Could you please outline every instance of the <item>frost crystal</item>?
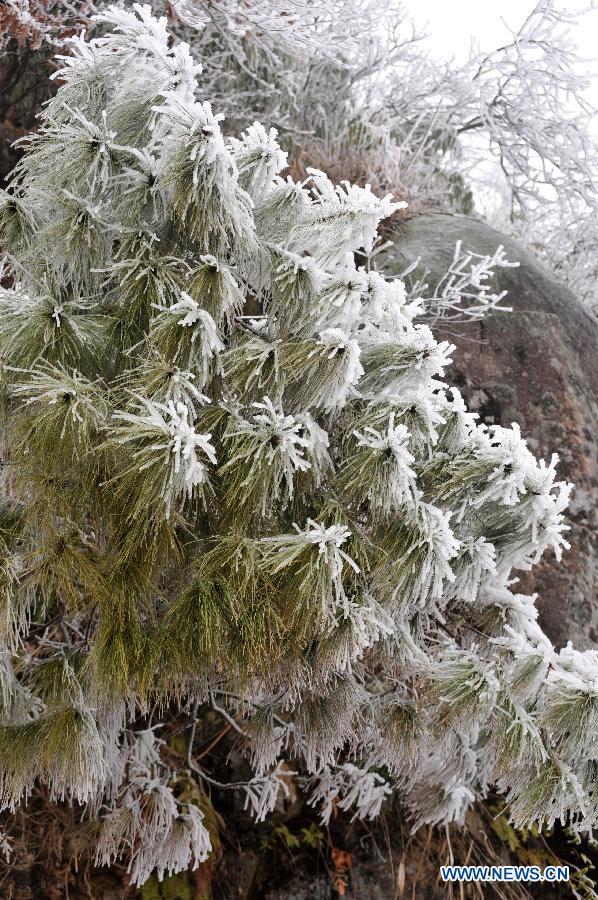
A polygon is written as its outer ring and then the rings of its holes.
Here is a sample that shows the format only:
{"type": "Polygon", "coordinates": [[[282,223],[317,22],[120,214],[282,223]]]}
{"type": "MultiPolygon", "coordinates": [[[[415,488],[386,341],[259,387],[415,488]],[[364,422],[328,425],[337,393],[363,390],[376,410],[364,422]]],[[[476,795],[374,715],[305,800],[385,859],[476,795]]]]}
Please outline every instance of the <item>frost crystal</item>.
{"type": "MultiPolygon", "coordinates": [[[[448,381],[452,345],[437,341],[425,315],[479,314],[499,300],[488,288],[491,269],[507,264],[501,251],[487,258],[456,256],[435,298],[375,270],[379,221],[404,205],[311,169],[301,183],[279,177],[287,161],[273,131],[254,123],[237,139],[224,138],[221,112],[205,101],[189,47],[145,6],[124,4],[100,13],[98,38],[77,37],[9,189],[0,195],[1,270],[0,341],[4,395],[0,562],[0,802],[12,810],[42,781],[52,802],[82,803],[95,823],[93,851],[98,865],[122,860],[135,886],[202,864],[213,851],[220,791],[244,791],[246,806],[259,821],[304,787],[326,823],[335,810],[366,819],[376,816],[397,792],[415,827],[463,821],[468,808],[492,786],[503,794],[517,828],[561,821],[581,832],[598,827],[598,656],[569,647],[556,652],[540,628],[534,597],[516,593],[516,574],[533,566],[547,549],[565,549],[567,485],[557,479],[557,461],[536,461],[517,428],[480,424],[448,381]],[[226,754],[205,758],[202,719],[207,712],[222,720],[252,767],[245,781],[231,782],[226,754]]],[[[272,41],[264,22],[287,28],[268,3],[244,4],[211,4],[208,30],[224,16],[272,41]]]]}

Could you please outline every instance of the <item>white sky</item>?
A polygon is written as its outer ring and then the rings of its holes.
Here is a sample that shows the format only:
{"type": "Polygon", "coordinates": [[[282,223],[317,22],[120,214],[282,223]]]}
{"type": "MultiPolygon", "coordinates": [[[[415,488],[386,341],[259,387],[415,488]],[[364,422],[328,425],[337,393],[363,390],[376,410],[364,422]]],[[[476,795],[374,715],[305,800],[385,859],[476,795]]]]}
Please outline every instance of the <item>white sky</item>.
{"type": "MultiPolygon", "coordinates": [[[[535,0],[404,0],[404,5],[418,26],[426,26],[429,45],[437,56],[444,58],[454,57],[462,61],[467,57],[471,41],[475,41],[484,52],[498,46],[510,35],[505,23],[512,29],[517,30],[536,5],[535,0]]],[[[598,8],[584,17],[583,27],[572,27],[572,35],[580,48],[580,55],[584,57],[595,57],[598,52],[598,8]]],[[[559,7],[569,13],[591,5],[592,0],[582,3],[571,0],[560,0],[559,7]]]]}
{"type": "MultiPolygon", "coordinates": [[[[537,4],[537,0],[402,0],[402,4],[419,30],[424,30],[427,35],[426,41],[432,55],[444,61],[453,58],[458,62],[465,62],[473,45],[482,52],[493,50],[508,40],[512,31],[517,31],[537,4]]],[[[572,41],[578,46],[580,61],[579,72],[593,81],[585,96],[598,108],[598,0],[559,0],[558,7],[571,15],[592,5],[592,11],[584,15],[582,26],[570,25],[569,31],[572,41]]],[[[493,164],[489,159],[487,165],[481,167],[478,176],[480,183],[476,188],[475,174],[473,182],[476,205],[490,215],[496,204],[500,205],[500,191],[493,192],[493,164]]],[[[598,138],[598,116],[596,116],[595,131],[598,138]]]]}
{"type": "Polygon", "coordinates": [[[467,57],[472,38],[480,44],[483,51],[499,45],[508,34],[500,19],[505,19],[510,26],[518,25],[535,4],[529,0],[500,0],[496,2],[489,0],[406,0],[405,5],[419,27],[424,26],[429,36],[428,40],[436,55],[446,58],[453,56],[460,61],[467,57]]]}

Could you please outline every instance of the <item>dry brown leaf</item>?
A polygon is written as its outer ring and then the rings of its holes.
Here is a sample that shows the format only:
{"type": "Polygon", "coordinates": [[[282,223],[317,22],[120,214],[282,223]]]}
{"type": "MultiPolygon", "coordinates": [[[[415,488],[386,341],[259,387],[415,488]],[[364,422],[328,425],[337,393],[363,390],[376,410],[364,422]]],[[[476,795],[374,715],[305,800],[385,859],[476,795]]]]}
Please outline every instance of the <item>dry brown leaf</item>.
{"type": "Polygon", "coordinates": [[[406,873],[405,864],[402,858],[399,864],[396,881],[397,885],[398,896],[401,898],[404,896],[405,891],[406,873]]]}

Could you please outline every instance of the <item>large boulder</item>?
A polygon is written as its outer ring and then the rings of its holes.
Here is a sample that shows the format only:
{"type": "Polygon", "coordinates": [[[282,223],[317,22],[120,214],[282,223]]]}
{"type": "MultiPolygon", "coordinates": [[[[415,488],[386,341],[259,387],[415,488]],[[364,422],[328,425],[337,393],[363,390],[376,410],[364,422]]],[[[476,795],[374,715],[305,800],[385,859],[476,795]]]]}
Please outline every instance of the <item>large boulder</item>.
{"type": "Polygon", "coordinates": [[[456,344],[452,366],[447,372],[447,381],[459,388],[470,408],[478,412],[483,422],[507,425],[518,422],[532,452],[547,459],[555,451],[559,456],[558,472],[562,478],[576,485],[568,512],[571,549],[565,552],[560,565],[549,555],[530,573],[521,574],[519,589],[537,592],[540,624],[558,647],[571,640],[580,650],[598,644],[598,323],[573,294],[517,243],[474,218],[441,213],[428,213],[405,220],[393,231],[391,246],[380,254],[378,263],[387,275],[399,274],[419,256],[420,262],[411,277],[423,278],[432,290],[450,266],[457,241],[461,241],[463,250],[490,256],[503,244],[507,259],[520,262],[520,267],[497,269],[496,288],[509,292],[502,304],[512,307],[513,312],[493,312],[482,320],[436,325],[435,334],[456,344]]]}

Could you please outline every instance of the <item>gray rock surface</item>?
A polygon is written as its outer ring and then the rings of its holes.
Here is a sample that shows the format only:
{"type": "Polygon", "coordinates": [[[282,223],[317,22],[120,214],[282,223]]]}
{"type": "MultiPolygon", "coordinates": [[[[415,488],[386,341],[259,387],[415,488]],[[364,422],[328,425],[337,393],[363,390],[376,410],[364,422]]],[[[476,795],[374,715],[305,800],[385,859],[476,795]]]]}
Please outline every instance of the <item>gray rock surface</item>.
{"type": "Polygon", "coordinates": [[[512,313],[493,313],[481,321],[434,327],[437,337],[451,341],[457,348],[453,355],[453,365],[447,372],[447,382],[458,386],[470,408],[478,412],[483,422],[507,425],[518,421],[532,451],[548,460],[553,452],[559,453],[558,472],[563,479],[573,482],[575,489],[569,511],[571,550],[565,552],[560,565],[549,555],[530,573],[521,573],[520,588],[528,592],[537,591],[541,625],[559,647],[571,639],[580,650],[598,644],[598,320],[530,254],[518,244],[474,218],[430,212],[401,222],[392,236],[393,246],[377,256],[378,265],[388,275],[398,274],[419,256],[421,262],[412,277],[420,278],[427,269],[426,281],[431,289],[440,281],[452,259],[456,242],[461,239],[463,250],[492,255],[500,243],[510,261],[520,261],[520,267],[497,270],[497,289],[509,291],[503,303],[513,308],[512,313]]]}

